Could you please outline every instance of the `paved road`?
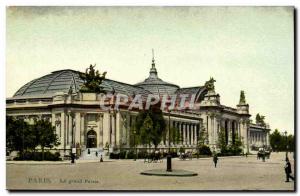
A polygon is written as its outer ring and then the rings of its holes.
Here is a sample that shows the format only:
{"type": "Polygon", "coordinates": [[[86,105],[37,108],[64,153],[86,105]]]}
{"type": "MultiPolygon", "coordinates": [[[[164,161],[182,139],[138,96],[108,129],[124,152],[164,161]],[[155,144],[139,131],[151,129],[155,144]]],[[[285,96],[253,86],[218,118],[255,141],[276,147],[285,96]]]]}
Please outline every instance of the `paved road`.
{"type": "MultiPolygon", "coordinates": [[[[212,159],[198,159],[182,161],[177,159],[173,159],[173,168],[182,169],[198,172],[198,176],[192,177],[172,177],[146,176],[140,175],[141,171],[166,167],[166,162],[160,163],[145,163],[141,160],[137,161],[129,160],[108,160],[102,163],[96,162],[83,162],[72,165],[65,162],[60,164],[42,163],[44,164],[24,162],[12,163],[7,163],[7,189],[36,189],[97,190],[294,190],[294,182],[285,183],[285,176],[283,167],[285,163],[283,153],[273,153],[270,158],[264,162],[257,160],[255,156],[241,157],[233,157],[219,158],[218,168],[213,167],[212,159]]],[[[293,160],[291,156],[291,162],[293,168],[293,160]]]]}

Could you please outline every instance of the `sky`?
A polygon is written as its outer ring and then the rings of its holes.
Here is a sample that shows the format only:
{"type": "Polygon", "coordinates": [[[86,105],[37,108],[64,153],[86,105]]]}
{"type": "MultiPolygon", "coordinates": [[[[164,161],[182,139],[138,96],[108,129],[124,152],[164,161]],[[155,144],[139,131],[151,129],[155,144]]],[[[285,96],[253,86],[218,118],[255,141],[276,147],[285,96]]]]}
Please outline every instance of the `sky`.
{"type": "Polygon", "coordinates": [[[159,77],[165,81],[177,84],[181,87],[202,86],[210,77],[214,77],[216,81],[215,86],[216,91],[221,97],[221,104],[234,107],[238,104],[240,91],[244,89],[253,119],[257,113],[266,116],[266,122],[270,124],[271,129],[277,128],[282,132],[286,130],[290,133],[294,133],[294,50],[293,7],[8,7],[6,17],[6,97],[11,97],[23,84],[57,70],[66,69],[72,69],[82,71],[91,64],[97,64],[96,68],[102,71],[107,71],[107,78],[127,83],[134,84],[142,81],[148,76],[151,65],[152,54],[151,50],[154,49],[157,70],[159,77]]]}

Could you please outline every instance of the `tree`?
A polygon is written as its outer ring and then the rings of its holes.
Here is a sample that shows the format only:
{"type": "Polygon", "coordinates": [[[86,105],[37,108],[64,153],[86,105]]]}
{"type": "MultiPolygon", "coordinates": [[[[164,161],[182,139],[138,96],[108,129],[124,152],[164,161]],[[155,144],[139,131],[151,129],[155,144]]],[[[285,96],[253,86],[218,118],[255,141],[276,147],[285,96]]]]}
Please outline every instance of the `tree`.
{"type": "Polygon", "coordinates": [[[227,145],[226,138],[225,129],[222,127],[219,132],[218,135],[218,141],[217,145],[221,152],[221,154],[225,154],[227,151],[227,145]]]}
{"type": "Polygon", "coordinates": [[[86,71],[85,73],[81,73],[79,74],[80,78],[84,81],[84,83],[80,90],[80,92],[90,92],[99,93],[103,92],[103,88],[101,87],[102,81],[105,79],[106,73],[105,71],[101,76],[98,70],[96,72],[94,68],[97,65],[90,65],[90,67],[86,69],[86,71]]]}
{"type": "Polygon", "coordinates": [[[140,127],[140,140],[142,144],[149,144],[149,149],[150,147],[151,140],[153,129],[154,129],[153,126],[153,122],[148,113],[146,117],[144,120],[142,127],[140,127]]]}
{"type": "Polygon", "coordinates": [[[275,129],[275,131],[274,132],[270,134],[270,144],[273,150],[278,151],[282,150],[282,144],[284,141],[282,137],[282,136],[278,130],[279,129],[275,129]]]}
{"type": "Polygon", "coordinates": [[[295,148],[295,143],[294,136],[290,134],[289,136],[288,134],[287,143],[288,147],[288,151],[293,152],[294,152],[295,148]]]}
{"type": "Polygon", "coordinates": [[[32,129],[28,123],[22,119],[16,119],[13,117],[7,116],[6,119],[6,144],[7,148],[11,151],[15,151],[13,150],[19,151],[22,156],[24,151],[29,149],[33,149],[37,146],[36,139],[36,138],[32,130],[32,129]]]}
{"type": "Polygon", "coordinates": [[[174,144],[179,144],[181,142],[182,138],[179,133],[179,129],[176,127],[171,127],[170,130],[170,142],[172,142],[174,144]]]}
{"type": "Polygon", "coordinates": [[[238,136],[235,132],[234,135],[234,143],[233,143],[230,145],[230,149],[231,153],[235,154],[233,155],[237,155],[241,154],[242,150],[243,152],[242,146],[243,148],[243,144],[240,137],[238,137],[238,136]]]}
{"type": "Polygon", "coordinates": [[[44,160],[44,151],[45,147],[50,148],[51,148],[54,146],[55,146],[59,145],[58,138],[55,132],[55,127],[53,127],[49,121],[42,119],[38,120],[36,120],[33,126],[34,134],[35,132],[36,143],[41,146],[42,152],[42,160],[44,160]]]}
{"type": "Polygon", "coordinates": [[[202,124],[201,127],[201,129],[199,135],[197,139],[197,149],[198,153],[197,154],[197,159],[199,154],[210,155],[211,153],[209,146],[206,145],[208,140],[208,136],[205,128],[202,124]]]}
{"type": "Polygon", "coordinates": [[[200,147],[206,145],[208,140],[208,135],[206,130],[204,126],[202,124],[201,129],[198,137],[197,146],[200,147]]]}
{"type": "Polygon", "coordinates": [[[135,125],[138,138],[140,138],[136,141],[142,144],[147,144],[151,145],[152,143],[156,149],[158,145],[162,140],[164,133],[165,135],[165,131],[166,125],[163,116],[162,111],[158,110],[159,111],[155,111],[150,108],[150,110],[144,111],[140,111],[137,117],[135,125]]]}

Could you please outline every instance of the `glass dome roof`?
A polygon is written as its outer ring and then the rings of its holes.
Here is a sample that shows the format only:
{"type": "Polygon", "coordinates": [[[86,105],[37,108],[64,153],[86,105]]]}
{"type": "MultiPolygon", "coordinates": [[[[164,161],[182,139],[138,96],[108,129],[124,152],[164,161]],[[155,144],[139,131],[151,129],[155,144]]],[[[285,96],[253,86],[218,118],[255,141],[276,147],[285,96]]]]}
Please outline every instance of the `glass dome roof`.
{"type": "MultiPolygon", "coordinates": [[[[56,93],[61,92],[69,94],[70,93],[77,93],[80,89],[83,84],[83,80],[80,78],[79,74],[80,72],[74,70],[68,69],[63,70],[55,71],[49,74],[31,81],[23,86],[15,93],[11,99],[43,98],[52,98],[56,93]]],[[[166,94],[168,95],[181,94],[181,93],[190,94],[196,93],[198,97],[203,91],[204,87],[183,88],[171,83],[166,82],[159,78],[155,66],[154,60],[153,58],[149,77],[142,82],[132,85],[108,79],[104,79],[101,85],[106,92],[115,93],[119,93],[124,94],[129,96],[133,96],[139,94],[144,98],[149,94],[153,94],[158,95],[161,97],[166,94]]]]}
{"type": "MultiPolygon", "coordinates": [[[[61,70],[52,72],[52,73],[31,81],[23,86],[14,94],[13,98],[37,98],[50,97],[54,96],[56,92],[71,93],[75,93],[79,91],[83,82],[79,75],[80,72],[68,69],[66,70],[61,70]]],[[[139,94],[146,95],[150,92],[143,89],[143,88],[119,82],[113,80],[105,79],[101,85],[105,91],[109,92],[113,92],[120,93],[132,96],[132,95],[139,94]]]]}
{"type": "Polygon", "coordinates": [[[150,73],[149,77],[147,78],[142,82],[136,84],[136,86],[142,87],[143,88],[148,91],[149,91],[153,94],[161,96],[165,94],[171,95],[176,93],[175,92],[179,89],[179,86],[164,81],[158,77],[156,68],[155,67],[155,63],[153,58],[152,61],[152,66],[149,73],[150,73]]]}

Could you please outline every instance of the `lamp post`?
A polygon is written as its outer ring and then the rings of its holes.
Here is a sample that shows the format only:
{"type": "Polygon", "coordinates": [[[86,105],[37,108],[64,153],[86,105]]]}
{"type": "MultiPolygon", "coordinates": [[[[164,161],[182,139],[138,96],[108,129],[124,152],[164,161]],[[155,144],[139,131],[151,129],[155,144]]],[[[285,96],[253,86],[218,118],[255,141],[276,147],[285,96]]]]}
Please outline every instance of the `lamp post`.
{"type": "Polygon", "coordinates": [[[287,139],[287,131],[284,132],[285,136],[285,142],[286,154],[286,158],[288,158],[288,152],[287,139]]]}
{"type": "Polygon", "coordinates": [[[170,150],[170,114],[171,112],[169,108],[168,112],[169,114],[169,126],[168,131],[169,129],[168,136],[168,146],[169,148],[167,158],[167,169],[166,171],[168,172],[172,172],[172,162],[171,158],[172,158],[170,150]]]}

